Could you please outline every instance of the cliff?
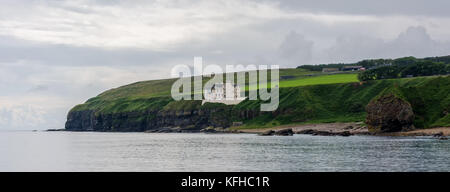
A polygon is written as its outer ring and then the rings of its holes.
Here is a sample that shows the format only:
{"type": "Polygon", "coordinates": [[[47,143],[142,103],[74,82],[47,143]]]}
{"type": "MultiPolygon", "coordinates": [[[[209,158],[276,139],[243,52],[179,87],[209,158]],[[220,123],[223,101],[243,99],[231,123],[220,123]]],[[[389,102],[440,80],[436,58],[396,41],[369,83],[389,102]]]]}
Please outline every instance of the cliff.
{"type": "Polygon", "coordinates": [[[402,95],[402,99],[411,107],[414,114],[414,127],[423,128],[443,126],[450,126],[450,119],[448,113],[450,109],[450,76],[434,76],[428,77],[380,80],[361,83],[357,82],[349,83],[297,86],[292,87],[280,85],[280,104],[278,110],[271,112],[259,112],[260,101],[252,101],[246,100],[237,105],[231,106],[220,104],[209,104],[201,105],[201,101],[175,101],[171,99],[169,91],[173,80],[161,80],[136,83],[107,91],[89,100],[85,103],[75,107],[69,112],[66,124],[66,130],[77,131],[142,131],[171,129],[178,131],[196,131],[208,127],[220,127],[224,128],[232,126],[236,122],[243,123],[242,128],[268,127],[286,124],[301,123],[354,122],[365,120],[367,113],[365,109],[369,102],[386,93],[386,90],[395,88],[402,95]]]}

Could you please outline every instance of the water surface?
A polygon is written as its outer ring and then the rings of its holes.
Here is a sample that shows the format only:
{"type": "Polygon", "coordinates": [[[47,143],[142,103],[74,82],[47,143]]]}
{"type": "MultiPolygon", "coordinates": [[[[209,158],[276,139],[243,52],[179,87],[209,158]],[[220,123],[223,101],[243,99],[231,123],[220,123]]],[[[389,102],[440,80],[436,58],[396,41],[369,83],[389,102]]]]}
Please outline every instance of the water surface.
{"type": "Polygon", "coordinates": [[[0,132],[0,171],[450,171],[450,140],[444,141],[426,137],[380,137],[368,136],[334,137],[299,135],[288,137],[275,136],[271,137],[263,137],[250,134],[183,134],[171,133],[165,134],[135,133],[51,132],[0,132]]]}

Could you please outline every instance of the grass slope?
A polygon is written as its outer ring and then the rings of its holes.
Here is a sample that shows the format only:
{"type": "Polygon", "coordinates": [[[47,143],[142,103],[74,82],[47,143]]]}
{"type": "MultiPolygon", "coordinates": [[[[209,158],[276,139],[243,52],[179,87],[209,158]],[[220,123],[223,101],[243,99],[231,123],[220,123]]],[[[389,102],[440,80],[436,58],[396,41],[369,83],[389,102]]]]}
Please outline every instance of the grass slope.
{"type": "MultiPolygon", "coordinates": [[[[85,103],[74,107],[71,111],[92,110],[105,113],[127,112],[137,110],[143,110],[147,108],[152,108],[164,106],[169,101],[161,98],[170,97],[171,86],[177,79],[164,79],[162,80],[154,80],[138,82],[116,88],[106,91],[95,97],[90,99],[85,103]],[[156,103],[154,98],[159,98],[165,101],[156,103]]],[[[310,85],[317,84],[324,84],[350,82],[356,82],[357,74],[345,74],[329,75],[325,73],[310,71],[303,69],[280,69],[280,87],[289,87],[310,85]]],[[[249,86],[252,89],[257,89],[259,85],[246,85],[246,89],[247,91],[249,86]]],[[[203,85],[210,79],[204,76],[203,81],[203,85]]],[[[246,82],[248,82],[248,77],[246,77],[246,82]]]]}
{"type": "MultiPolygon", "coordinates": [[[[278,113],[267,113],[253,119],[244,120],[245,124],[244,128],[253,128],[268,127],[286,124],[317,123],[346,122],[364,121],[366,115],[365,110],[365,106],[373,99],[387,92],[395,91],[411,104],[416,115],[415,124],[417,128],[424,128],[442,126],[450,126],[448,111],[450,110],[450,76],[445,77],[427,77],[400,79],[392,79],[366,82],[362,84],[358,83],[332,84],[315,85],[300,87],[292,87],[280,89],[280,104],[278,113]]],[[[257,110],[260,103],[259,101],[247,101],[234,107],[236,111],[250,109],[257,110]]]]}

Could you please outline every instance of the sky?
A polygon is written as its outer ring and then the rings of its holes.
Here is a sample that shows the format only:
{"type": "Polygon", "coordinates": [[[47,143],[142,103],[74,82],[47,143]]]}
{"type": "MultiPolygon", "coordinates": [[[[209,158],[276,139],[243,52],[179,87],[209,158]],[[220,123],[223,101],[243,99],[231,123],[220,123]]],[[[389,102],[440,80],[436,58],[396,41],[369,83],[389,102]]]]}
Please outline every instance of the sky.
{"type": "Polygon", "coordinates": [[[165,78],[169,78],[171,67],[178,64],[193,65],[193,57],[202,56],[204,64],[232,65],[239,64],[277,64],[284,68],[307,64],[350,62],[373,58],[394,58],[406,56],[424,57],[450,55],[450,1],[446,0],[380,0],[376,1],[356,0],[281,0],[277,1],[259,0],[160,0],[153,1],[133,0],[0,0],[0,130],[23,130],[64,128],[67,113],[74,105],[82,103],[106,90],[138,81],[165,78]]]}

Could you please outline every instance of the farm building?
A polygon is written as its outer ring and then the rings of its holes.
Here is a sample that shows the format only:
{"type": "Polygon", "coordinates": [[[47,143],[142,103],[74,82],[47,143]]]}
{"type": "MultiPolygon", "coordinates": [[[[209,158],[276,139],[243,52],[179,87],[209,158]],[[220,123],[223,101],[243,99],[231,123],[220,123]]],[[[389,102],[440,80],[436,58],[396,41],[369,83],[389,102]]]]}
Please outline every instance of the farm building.
{"type": "Polygon", "coordinates": [[[340,70],[337,68],[324,68],[323,67],[322,72],[337,72],[340,70]]]}
{"type": "Polygon", "coordinates": [[[361,66],[344,66],[342,69],[342,71],[354,71],[361,70],[365,70],[365,68],[361,66]]]}

